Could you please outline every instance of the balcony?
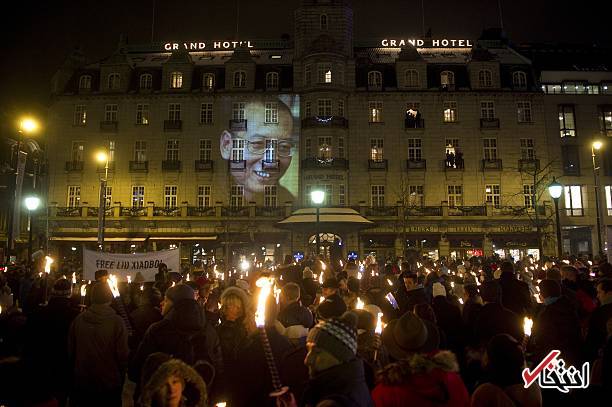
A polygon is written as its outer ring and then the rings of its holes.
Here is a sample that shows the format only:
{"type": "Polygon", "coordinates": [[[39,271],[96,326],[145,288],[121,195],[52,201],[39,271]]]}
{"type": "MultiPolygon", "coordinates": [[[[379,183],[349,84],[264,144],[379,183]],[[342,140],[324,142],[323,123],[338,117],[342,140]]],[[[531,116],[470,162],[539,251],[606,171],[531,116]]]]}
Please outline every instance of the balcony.
{"type": "Polygon", "coordinates": [[[216,215],[216,211],[215,207],[188,207],[187,214],[187,216],[204,217],[215,217],[216,215]]]}
{"type": "Polygon", "coordinates": [[[257,206],[255,209],[255,216],[260,217],[265,217],[284,218],[285,216],[285,208],[283,207],[261,207],[257,206]]]}
{"type": "Polygon", "coordinates": [[[445,171],[449,172],[460,171],[464,171],[464,168],[465,164],[463,158],[458,159],[455,157],[453,158],[444,160],[443,162],[445,170],[445,171]]]}
{"type": "Polygon", "coordinates": [[[247,206],[231,206],[227,207],[222,207],[221,211],[221,215],[227,217],[249,217],[249,207],[247,206]]]}
{"type": "Polygon", "coordinates": [[[138,173],[147,173],[148,171],[148,161],[130,161],[129,164],[129,172],[138,173]]]}
{"type": "Polygon", "coordinates": [[[380,206],[378,207],[367,207],[365,211],[365,215],[371,217],[398,217],[398,206],[380,206]]]}
{"type": "Polygon", "coordinates": [[[348,160],[343,158],[325,158],[311,157],[303,160],[301,164],[303,169],[307,170],[326,169],[344,170],[348,170],[349,166],[348,160]]]}
{"type": "Polygon", "coordinates": [[[480,128],[485,130],[488,129],[499,129],[500,125],[500,123],[499,118],[483,119],[482,117],[480,120],[480,128]]]}
{"type": "Polygon", "coordinates": [[[368,160],[368,169],[370,170],[387,171],[388,165],[388,161],[387,159],[373,160],[369,159],[371,160],[368,160]]]}
{"type": "Polygon", "coordinates": [[[404,128],[405,126],[405,130],[416,130],[423,129],[425,128],[424,119],[420,118],[418,119],[414,119],[406,118],[404,128]]]}
{"type": "Polygon", "coordinates": [[[247,121],[246,119],[238,120],[231,119],[230,121],[229,119],[229,129],[232,131],[247,131],[247,121]]]}
{"type": "Polygon", "coordinates": [[[154,207],[153,210],[153,216],[178,217],[181,215],[181,209],[178,207],[154,207]]]}
{"type": "Polygon", "coordinates": [[[79,172],[83,171],[83,161],[68,161],[66,162],[65,163],[65,171],[68,172],[79,172]]]}
{"type": "Polygon", "coordinates": [[[265,160],[261,162],[262,167],[262,171],[268,171],[275,172],[279,171],[280,167],[280,163],[279,160],[276,160],[268,161],[265,160]]]}
{"type": "Polygon", "coordinates": [[[117,132],[118,130],[118,122],[116,121],[101,121],[100,124],[100,130],[106,132],[117,132]]]}
{"type": "Polygon", "coordinates": [[[482,171],[498,170],[502,170],[502,160],[500,159],[483,159],[482,162],[482,171]]]}
{"type": "Polygon", "coordinates": [[[120,210],[120,216],[138,217],[142,217],[147,216],[147,207],[139,207],[133,206],[135,207],[121,207],[120,210]]]}
{"type": "Polygon", "coordinates": [[[162,170],[165,171],[181,171],[181,161],[179,160],[163,160],[162,163],[162,170]]]}
{"type": "Polygon", "coordinates": [[[246,161],[244,160],[229,160],[228,164],[229,166],[229,170],[232,171],[244,171],[246,168],[246,161]]]}
{"type": "MultiPolygon", "coordinates": [[[[104,173],[105,171],[105,164],[102,164],[98,163],[96,167],[97,172],[100,173],[104,173]]],[[[115,170],[115,161],[109,161],[108,164],[108,171],[110,172],[114,172],[115,170]]]]}
{"type": "Polygon", "coordinates": [[[182,120],[164,120],[164,131],[181,131],[182,127],[182,120]]]}
{"type": "Polygon", "coordinates": [[[425,170],[426,168],[426,160],[423,159],[419,160],[413,160],[409,159],[406,161],[407,165],[407,169],[410,170],[425,170]]]}
{"type": "Polygon", "coordinates": [[[439,206],[416,206],[412,207],[406,208],[404,212],[406,216],[415,216],[419,217],[424,216],[442,216],[442,208],[439,206]]]}
{"type": "Polygon", "coordinates": [[[540,161],[537,159],[519,159],[518,161],[518,165],[519,171],[524,172],[535,172],[539,171],[540,167],[540,161]]]}
{"type": "Polygon", "coordinates": [[[58,207],[57,209],[56,216],[59,217],[80,217],[82,216],[81,207],[76,206],[78,207],[58,207]]]}
{"type": "Polygon", "coordinates": [[[214,164],[214,160],[195,160],[194,165],[195,172],[209,172],[213,171],[214,164]]]}
{"type": "Polygon", "coordinates": [[[302,129],[314,128],[323,127],[344,128],[348,128],[348,119],[338,116],[314,116],[302,119],[301,126],[302,129]]]}
{"type": "Polygon", "coordinates": [[[454,207],[449,207],[448,212],[448,216],[486,216],[486,206],[458,206],[454,207]]]}

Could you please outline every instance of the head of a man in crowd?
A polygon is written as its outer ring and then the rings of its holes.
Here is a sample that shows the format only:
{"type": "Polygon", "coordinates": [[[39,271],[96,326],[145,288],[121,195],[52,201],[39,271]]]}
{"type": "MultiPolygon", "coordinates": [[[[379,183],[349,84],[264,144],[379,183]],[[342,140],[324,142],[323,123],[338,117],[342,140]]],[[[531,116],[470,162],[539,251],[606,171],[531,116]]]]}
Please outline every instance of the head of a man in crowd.
{"type": "Polygon", "coordinates": [[[514,267],[512,263],[508,261],[503,261],[500,266],[501,274],[502,276],[506,275],[506,278],[514,276],[514,267]]]}
{"type": "Polygon", "coordinates": [[[550,279],[541,280],[538,286],[540,291],[540,296],[542,300],[549,298],[561,297],[561,287],[558,281],[550,279]]]}
{"type": "Polygon", "coordinates": [[[245,160],[245,169],[231,172],[234,184],[243,185],[245,198],[251,200],[254,194],[263,193],[266,185],[278,185],[291,163],[294,146],[293,127],[293,117],[287,105],[280,100],[276,102],[277,110],[277,123],[264,123],[266,112],[266,105],[260,101],[246,102],[244,108],[244,116],[247,121],[247,131],[227,130],[223,131],[220,138],[220,146],[221,154],[224,160],[245,160]]]}
{"type": "Polygon", "coordinates": [[[96,281],[106,283],[108,279],[109,275],[108,271],[106,270],[96,270],[94,276],[96,281]]]}
{"type": "Polygon", "coordinates": [[[416,273],[410,272],[404,272],[402,276],[402,277],[406,290],[409,291],[414,289],[417,288],[418,282],[418,277],[416,273]]]}
{"type": "Polygon", "coordinates": [[[574,266],[568,265],[564,265],[561,269],[561,276],[563,280],[566,280],[574,282],[577,280],[578,271],[574,266]]]}
{"type": "Polygon", "coordinates": [[[483,364],[492,382],[501,387],[509,386],[516,383],[517,378],[521,377],[525,364],[524,354],[520,343],[514,338],[507,334],[498,334],[492,338],[488,344],[483,360],[483,364]]]}
{"type": "Polygon", "coordinates": [[[172,287],[171,287],[166,290],[165,296],[162,308],[162,315],[167,315],[173,307],[182,301],[186,300],[190,300],[195,301],[195,293],[193,289],[187,285],[183,284],[178,284],[172,287]]]}
{"type": "Polygon", "coordinates": [[[282,287],[281,292],[280,300],[281,306],[285,307],[290,304],[297,302],[300,298],[300,286],[295,283],[289,283],[282,287]]]}
{"type": "Polygon", "coordinates": [[[339,288],[339,283],[337,279],[335,278],[329,278],[324,281],[324,282],[322,286],[322,293],[325,298],[327,298],[337,293],[337,292],[339,288]]]}
{"type": "Polygon", "coordinates": [[[485,281],[480,287],[480,293],[482,298],[485,303],[494,303],[499,301],[500,297],[500,287],[497,281],[485,281]]]}
{"type": "Polygon", "coordinates": [[[110,304],[113,300],[113,296],[110,288],[106,282],[98,282],[93,285],[92,290],[91,301],[93,305],[97,305],[110,304]]]}
{"type": "Polygon", "coordinates": [[[464,290],[463,297],[464,301],[471,300],[477,300],[480,295],[477,284],[467,284],[463,286],[464,290]]]}
{"type": "Polygon", "coordinates": [[[612,279],[603,279],[598,282],[596,287],[597,293],[597,298],[602,305],[612,303],[612,279]]]}

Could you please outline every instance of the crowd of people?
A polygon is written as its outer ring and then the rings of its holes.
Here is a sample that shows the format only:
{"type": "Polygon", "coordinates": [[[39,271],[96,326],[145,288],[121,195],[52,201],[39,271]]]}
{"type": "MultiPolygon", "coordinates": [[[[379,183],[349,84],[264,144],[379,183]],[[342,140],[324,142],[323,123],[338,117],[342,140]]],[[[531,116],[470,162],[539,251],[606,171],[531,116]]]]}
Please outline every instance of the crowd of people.
{"type": "Polygon", "coordinates": [[[297,262],[289,255],[281,265],[239,272],[206,270],[184,274],[169,271],[162,263],[154,281],[113,282],[107,270],[98,270],[94,281],[82,287],[59,273],[46,274],[26,267],[13,267],[0,274],[0,406],[282,406],[534,406],[602,401],[612,385],[612,266],[605,260],[590,261],[576,257],[538,262],[529,257],[516,261],[478,257],[463,260],[416,258],[409,262],[380,264],[370,255],[364,261],[312,258],[297,262]],[[524,385],[523,368],[537,366],[554,349],[569,367],[590,363],[588,389],[573,389],[566,393],[553,388],[524,385]],[[263,276],[274,280],[274,293],[267,298],[263,325],[256,325],[258,279],[263,276]],[[523,323],[527,317],[533,321],[533,330],[526,333],[523,323]]]}

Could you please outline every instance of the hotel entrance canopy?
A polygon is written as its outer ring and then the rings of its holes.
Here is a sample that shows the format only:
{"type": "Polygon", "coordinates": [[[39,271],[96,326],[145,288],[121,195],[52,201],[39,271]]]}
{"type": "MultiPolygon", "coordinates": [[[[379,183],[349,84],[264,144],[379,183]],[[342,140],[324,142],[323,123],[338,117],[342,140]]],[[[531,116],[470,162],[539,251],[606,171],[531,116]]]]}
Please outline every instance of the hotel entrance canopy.
{"type": "MultiPolygon", "coordinates": [[[[364,217],[355,210],[350,208],[322,207],[319,211],[319,219],[318,228],[321,233],[325,232],[340,233],[352,232],[375,226],[375,223],[364,217]]],[[[316,208],[304,208],[295,211],[289,216],[276,224],[277,227],[293,231],[304,232],[316,232],[317,226],[316,208]]]]}

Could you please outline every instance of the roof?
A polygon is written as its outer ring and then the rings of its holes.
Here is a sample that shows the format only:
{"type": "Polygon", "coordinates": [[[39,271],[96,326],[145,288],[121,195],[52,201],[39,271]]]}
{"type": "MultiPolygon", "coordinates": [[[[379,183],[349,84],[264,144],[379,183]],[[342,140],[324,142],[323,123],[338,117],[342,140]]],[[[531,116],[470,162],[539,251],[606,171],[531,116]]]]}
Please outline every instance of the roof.
{"type": "MultiPolygon", "coordinates": [[[[319,224],[326,226],[342,227],[341,226],[356,228],[363,228],[372,226],[375,224],[361,215],[356,210],[349,208],[335,208],[320,208],[319,213],[319,224]]],[[[317,223],[316,208],[303,208],[295,211],[288,217],[278,223],[277,226],[280,227],[291,228],[293,225],[301,227],[305,224],[309,224],[315,227],[317,223]]]]}

